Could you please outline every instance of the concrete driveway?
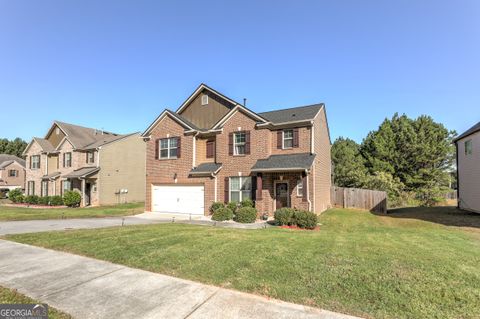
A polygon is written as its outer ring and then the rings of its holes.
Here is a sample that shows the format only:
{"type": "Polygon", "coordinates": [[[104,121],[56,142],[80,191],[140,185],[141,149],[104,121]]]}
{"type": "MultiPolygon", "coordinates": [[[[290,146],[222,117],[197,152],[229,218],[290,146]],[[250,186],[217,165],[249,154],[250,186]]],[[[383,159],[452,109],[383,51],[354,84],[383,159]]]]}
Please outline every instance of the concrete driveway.
{"type": "Polygon", "coordinates": [[[77,318],[263,318],[321,318],[326,319],[355,318],[349,316],[318,309],[278,301],[158,274],[71,254],[0,240],[0,286],[16,289],[22,293],[70,314],[77,318]]]}
{"type": "Polygon", "coordinates": [[[84,229],[102,228],[120,226],[163,223],[173,223],[171,222],[221,227],[250,229],[256,229],[266,227],[266,223],[242,224],[227,222],[215,222],[205,218],[204,216],[199,216],[184,214],[144,213],[138,215],[122,217],[89,218],[44,220],[14,221],[0,222],[0,235],[27,233],[61,230],[84,229]]]}

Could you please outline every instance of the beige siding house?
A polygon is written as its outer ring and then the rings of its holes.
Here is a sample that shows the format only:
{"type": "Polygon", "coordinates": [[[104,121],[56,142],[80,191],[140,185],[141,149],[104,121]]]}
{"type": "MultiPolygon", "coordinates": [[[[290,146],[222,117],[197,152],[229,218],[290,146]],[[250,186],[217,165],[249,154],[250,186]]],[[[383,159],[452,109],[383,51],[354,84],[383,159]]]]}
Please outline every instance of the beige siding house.
{"type": "Polygon", "coordinates": [[[480,122],[456,138],[455,141],[457,153],[458,204],[459,208],[474,212],[480,212],[480,122]]]}
{"type": "Polygon", "coordinates": [[[25,150],[26,162],[26,194],[44,196],[62,195],[67,190],[77,190],[82,196],[82,206],[105,205],[145,200],[145,145],[138,133],[122,135],[91,128],[55,121],[52,125],[44,138],[34,137],[25,150]]]}
{"type": "Polygon", "coordinates": [[[143,134],[146,144],[146,211],[207,215],[213,202],[219,201],[226,202],[252,199],[259,213],[273,214],[276,209],[283,207],[292,207],[320,213],[330,207],[331,166],[330,151],[330,139],[324,103],[257,113],[202,83],[176,111],[164,110],[143,134]]]}
{"type": "Polygon", "coordinates": [[[0,191],[8,191],[14,189],[25,189],[25,160],[13,155],[5,154],[0,154],[0,191]]]}

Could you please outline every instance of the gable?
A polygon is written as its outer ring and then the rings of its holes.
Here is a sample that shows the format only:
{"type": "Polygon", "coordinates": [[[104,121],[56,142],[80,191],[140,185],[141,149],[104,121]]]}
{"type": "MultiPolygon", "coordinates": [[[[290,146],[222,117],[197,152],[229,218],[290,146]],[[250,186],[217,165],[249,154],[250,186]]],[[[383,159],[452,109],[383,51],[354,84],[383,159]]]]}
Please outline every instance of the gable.
{"type": "Polygon", "coordinates": [[[198,127],[202,129],[209,129],[229,112],[235,105],[233,102],[229,101],[218,94],[206,88],[204,88],[195,94],[197,95],[190,98],[190,101],[187,100],[187,104],[183,105],[179,110],[178,114],[179,114],[198,127]],[[208,105],[202,105],[202,96],[208,95],[208,105]]]}
{"type": "Polygon", "coordinates": [[[47,140],[51,143],[54,148],[57,148],[60,143],[61,143],[65,136],[65,134],[61,128],[56,124],[53,124],[53,125],[47,134],[46,139],[47,140]]]}

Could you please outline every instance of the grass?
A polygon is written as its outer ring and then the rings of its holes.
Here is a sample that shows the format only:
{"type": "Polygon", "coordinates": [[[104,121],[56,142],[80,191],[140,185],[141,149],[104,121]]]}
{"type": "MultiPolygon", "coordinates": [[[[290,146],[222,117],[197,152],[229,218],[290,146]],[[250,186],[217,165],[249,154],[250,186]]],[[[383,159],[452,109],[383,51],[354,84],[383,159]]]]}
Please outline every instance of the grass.
{"type": "Polygon", "coordinates": [[[42,209],[19,207],[0,206],[0,221],[36,220],[47,219],[77,218],[100,217],[125,216],[132,215],[144,212],[144,203],[130,203],[128,204],[123,204],[112,206],[91,207],[83,208],[50,208],[42,209]]]}
{"type": "MultiPolygon", "coordinates": [[[[2,287],[0,287],[0,304],[37,304],[41,303],[30,298],[24,295],[19,293],[15,290],[2,287]]],[[[73,318],[67,314],[57,310],[51,307],[48,307],[48,318],[53,319],[66,319],[73,318]]]]}
{"type": "MultiPolygon", "coordinates": [[[[93,257],[129,266],[280,299],[287,301],[370,318],[478,318],[480,313],[480,229],[473,227],[458,227],[414,218],[413,213],[404,219],[401,212],[386,216],[378,216],[371,213],[339,209],[334,209],[322,214],[320,231],[304,231],[279,229],[239,230],[176,224],[166,224],[31,234],[11,235],[7,239],[93,257]]],[[[429,212],[441,215],[455,214],[460,219],[465,218],[478,221],[480,215],[470,215],[454,209],[437,208],[429,212]]]]}

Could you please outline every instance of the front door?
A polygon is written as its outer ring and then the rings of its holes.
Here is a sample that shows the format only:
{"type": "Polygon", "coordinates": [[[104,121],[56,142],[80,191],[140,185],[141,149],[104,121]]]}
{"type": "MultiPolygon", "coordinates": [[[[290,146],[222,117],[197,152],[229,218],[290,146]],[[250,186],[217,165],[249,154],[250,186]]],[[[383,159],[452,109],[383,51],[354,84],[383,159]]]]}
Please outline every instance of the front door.
{"type": "Polygon", "coordinates": [[[88,206],[91,204],[91,185],[90,183],[86,183],[85,186],[85,205],[88,206]]]}
{"type": "Polygon", "coordinates": [[[288,184],[285,182],[279,182],[275,184],[275,191],[276,209],[282,208],[285,207],[289,207],[289,201],[288,184]]]}

